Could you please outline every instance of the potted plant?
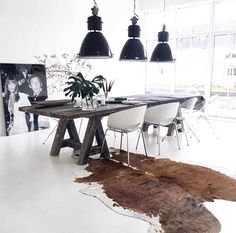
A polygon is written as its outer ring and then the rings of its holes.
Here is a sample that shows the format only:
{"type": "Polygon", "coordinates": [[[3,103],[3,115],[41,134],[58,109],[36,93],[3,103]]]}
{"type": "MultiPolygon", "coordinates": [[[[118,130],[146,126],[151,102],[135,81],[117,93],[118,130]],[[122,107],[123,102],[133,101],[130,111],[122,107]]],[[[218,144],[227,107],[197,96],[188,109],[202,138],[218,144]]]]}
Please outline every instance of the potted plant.
{"type": "Polygon", "coordinates": [[[92,81],[92,82],[97,84],[98,85],[100,89],[102,89],[105,95],[106,100],[108,96],[108,95],[112,88],[115,81],[116,80],[112,80],[108,82],[108,80],[101,75],[99,75],[95,77],[92,81]]]}
{"type": "Polygon", "coordinates": [[[72,98],[72,102],[76,97],[82,97],[80,98],[85,99],[87,107],[92,106],[92,108],[94,107],[93,97],[99,93],[99,89],[92,81],[86,80],[81,72],[80,72],[75,76],[70,76],[68,79],[67,83],[68,87],[67,86],[64,90],[66,96],[70,96],[72,98]]]}

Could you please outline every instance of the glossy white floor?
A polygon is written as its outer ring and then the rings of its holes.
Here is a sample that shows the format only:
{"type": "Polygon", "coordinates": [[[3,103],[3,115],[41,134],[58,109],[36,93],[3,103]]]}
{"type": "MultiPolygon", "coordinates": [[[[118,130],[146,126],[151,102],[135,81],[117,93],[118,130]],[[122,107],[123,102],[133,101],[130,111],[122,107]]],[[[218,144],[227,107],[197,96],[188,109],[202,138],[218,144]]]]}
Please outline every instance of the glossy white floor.
{"type": "MultiPolygon", "coordinates": [[[[0,228],[0,233],[79,233],[77,232],[86,233],[146,233],[150,225],[137,219],[122,216],[113,212],[96,199],[83,195],[78,191],[84,187],[73,182],[75,177],[80,173],[83,167],[76,165],[76,159],[72,158],[72,150],[68,148],[63,148],[59,157],[50,157],[49,153],[53,137],[50,138],[44,146],[42,142],[51,130],[43,130],[43,131],[26,134],[0,138],[0,217],[1,221],[0,228]]],[[[218,140],[211,132],[210,128],[203,121],[197,132],[201,140],[199,143],[193,138],[190,139],[190,145],[188,148],[183,136],[181,142],[182,150],[177,150],[176,142],[173,136],[168,138],[161,144],[161,157],[179,161],[207,166],[236,178],[236,165],[235,142],[236,123],[231,122],[213,121],[220,137],[218,140]]],[[[236,224],[234,217],[236,214],[236,202],[217,201],[213,203],[206,203],[206,205],[221,222],[222,226],[222,232],[227,233],[235,233],[236,229],[236,224]]],[[[146,135],[149,154],[154,155],[157,151],[155,132],[151,127],[146,135]]],[[[109,146],[119,145],[119,136],[114,140],[114,136],[111,132],[108,137],[109,146]]],[[[133,152],[137,136],[135,133],[130,136],[130,148],[133,152]]],[[[142,144],[140,143],[138,151],[143,152],[142,144]]]]}

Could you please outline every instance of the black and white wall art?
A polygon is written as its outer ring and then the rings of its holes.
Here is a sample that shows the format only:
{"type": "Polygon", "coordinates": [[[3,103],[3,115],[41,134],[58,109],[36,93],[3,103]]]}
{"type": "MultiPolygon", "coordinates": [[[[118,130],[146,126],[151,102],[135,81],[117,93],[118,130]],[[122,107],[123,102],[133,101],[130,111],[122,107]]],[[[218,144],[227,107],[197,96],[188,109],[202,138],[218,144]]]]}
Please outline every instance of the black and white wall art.
{"type": "Polygon", "coordinates": [[[47,89],[47,85],[45,67],[44,65],[34,64],[14,64],[0,63],[0,70],[2,89],[3,106],[5,118],[6,135],[12,135],[34,131],[42,129],[49,128],[49,122],[48,118],[32,114],[22,112],[18,110],[19,107],[24,106],[28,106],[32,105],[34,101],[42,101],[48,99],[47,89]]]}

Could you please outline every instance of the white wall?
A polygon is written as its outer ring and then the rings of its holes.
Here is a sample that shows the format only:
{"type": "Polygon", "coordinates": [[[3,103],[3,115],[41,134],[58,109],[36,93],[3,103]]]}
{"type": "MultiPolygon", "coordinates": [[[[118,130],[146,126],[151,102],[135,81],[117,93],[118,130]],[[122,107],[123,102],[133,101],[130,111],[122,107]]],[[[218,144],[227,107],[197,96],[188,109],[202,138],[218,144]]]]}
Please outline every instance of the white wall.
{"type": "Polygon", "coordinates": [[[0,43],[1,48],[0,59],[1,62],[30,62],[34,61],[34,55],[45,53],[50,53],[61,52],[64,50],[72,50],[75,45],[75,38],[78,37],[78,32],[75,31],[75,36],[70,35],[72,30],[74,31],[75,24],[73,23],[69,26],[68,21],[76,22],[77,18],[74,11],[79,7],[75,5],[76,1],[71,0],[71,4],[65,4],[65,1],[57,0],[44,0],[40,1],[36,0],[26,0],[22,1],[18,0],[1,0],[0,17],[1,34],[0,43]]]}
{"type": "MultiPolygon", "coordinates": [[[[50,54],[48,55],[65,53],[74,54],[78,53],[83,39],[87,32],[87,17],[91,15],[91,8],[94,4],[93,1],[76,0],[1,0],[0,17],[0,26],[1,30],[0,43],[0,63],[36,63],[34,55],[50,54]]],[[[118,58],[121,50],[127,38],[127,28],[130,23],[130,19],[133,15],[133,1],[121,0],[117,1],[103,0],[96,0],[100,10],[98,14],[102,17],[103,23],[103,33],[106,37],[115,56],[111,61],[103,60],[101,63],[93,60],[88,61],[94,66],[93,72],[97,74],[103,74],[104,71],[109,79],[116,79],[115,88],[120,90],[120,94],[132,92],[144,92],[144,68],[138,63],[135,65],[130,65],[131,69],[123,62],[118,62],[118,58]],[[138,82],[134,89],[131,85],[135,83],[137,79],[138,82]],[[127,83],[126,87],[122,86],[127,83]]]]}

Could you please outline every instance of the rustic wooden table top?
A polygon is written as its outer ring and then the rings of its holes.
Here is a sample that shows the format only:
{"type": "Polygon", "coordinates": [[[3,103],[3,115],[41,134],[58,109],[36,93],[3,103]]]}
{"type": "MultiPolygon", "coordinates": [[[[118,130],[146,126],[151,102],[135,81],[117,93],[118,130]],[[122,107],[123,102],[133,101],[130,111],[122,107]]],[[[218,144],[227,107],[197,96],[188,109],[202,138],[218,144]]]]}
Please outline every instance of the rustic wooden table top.
{"type": "Polygon", "coordinates": [[[145,104],[149,107],[157,105],[162,104],[173,102],[179,102],[181,103],[188,99],[193,97],[197,97],[199,101],[195,104],[199,106],[199,103],[204,103],[204,98],[200,95],[183,94],[169,95],[145,94],[141,94],[143,95],[138,95],[128,96],[130,99],[130,96],[133,100],[140,101],[140,103],[134,104],[127,104],[117,103],[107,104],[103,106],[99,106],[97,109],[89,110],[83,110],[77,107],[73,107],[73,103],[71,102],[63,105],[57,106],[47,106],[37,105],[21,107],[18,109],[21,111],[39,115],[41,115],[68,120],[82,117],[105,116],[118,111],[140,106],[145,104]]]}
{"type": "Polygon", "coordinates": [[[145,103],[150,107],[157,105],[169,103],[174,102],[178,102],[182,103],[187,100],[194,97],[197,97],[198,100],[197,101],[195,105],[195,106],[199,106],[204,103],[205,100],[203,96],[198,94],[188,94],[180,93],[178,94],[145,94],[126,96],[126,97],[137,101],[141,101],[144,103],[145,103]]]}
{"type": "Polygon", "coordinates": [[[77,107],[73,107],[73,103],[71,103],[60,106],[49,106],[51,107],[40,106],[34,105],[36,106],[28,106],[20,107],[19,110],[25,112],[40,115],[46,116],[63,119],[69,120],[77,118],[84,117],[88,118],[96,116],[106,116],[112,113],[119,111],[136,107],[144,105],[146,105],[142,103],[136,104],[109,104],[102,106],[98,106],[98,108],[90,110],[81,110],[83,109],[77,107]]]}

